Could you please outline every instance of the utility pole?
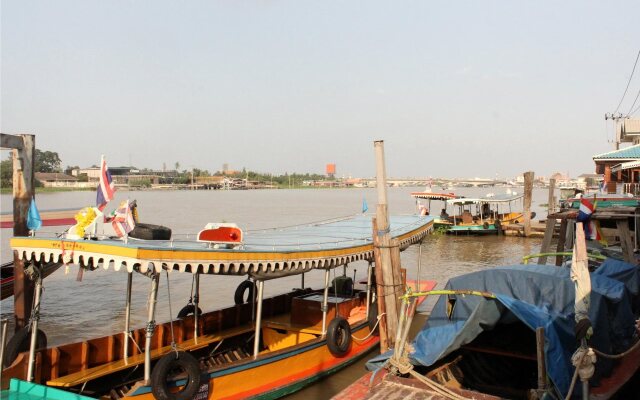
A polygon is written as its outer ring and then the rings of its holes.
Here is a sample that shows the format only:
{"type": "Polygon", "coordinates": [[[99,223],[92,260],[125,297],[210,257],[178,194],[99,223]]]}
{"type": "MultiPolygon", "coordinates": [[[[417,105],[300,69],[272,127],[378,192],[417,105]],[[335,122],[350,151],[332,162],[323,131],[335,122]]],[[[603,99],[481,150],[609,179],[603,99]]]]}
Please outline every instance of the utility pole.
{"type": "Polygon", "coordinates": [[[620,120],[627,118],[627,116],[626,116],[621,113],[619,113],[616,115],[612,113],[605,113],[605,121],[610,119],[614,121],[615,127],[615,150],[619,150],[619,148],[621,140],[621,125],[620,120]]]}

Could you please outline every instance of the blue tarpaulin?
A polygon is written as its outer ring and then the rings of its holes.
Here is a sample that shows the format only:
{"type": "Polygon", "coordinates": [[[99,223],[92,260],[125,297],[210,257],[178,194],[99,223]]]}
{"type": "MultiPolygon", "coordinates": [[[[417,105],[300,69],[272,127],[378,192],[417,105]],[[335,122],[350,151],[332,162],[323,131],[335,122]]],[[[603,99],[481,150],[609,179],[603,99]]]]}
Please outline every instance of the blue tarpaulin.
{"type": "MultiPolygon", "coordinates": [[[[532,330],[542,326],[545,330],[545,353],[547,369],[551,380],[560,393],[567,393],[574,370],[570,359],[577,346],[574,331],[574,284],[569,278],[570,268],[541,265],[518,265],[490,269],[469,274],[452,279],[446,284],[446,289],[455,290],[469,289],[490,292],[496,295],[496,299],[474,296],[455,296],[455,305],[449,316],[447,312],[448,296],[442,296],[436,304],[426,324],[418,334],[413,344],[414,351],[410,355],[411,362],[415,365],[429,366],[473,340],[484,331],[492,330],[496,325],[516,318],[532,330]]],[[[609,354],[619,353],[631,347],[635,328],[634,300],[638,294],[640,286],[640,278],[637,267],[615,259],[607,259],[591,276],[592,286],[590,316],[594,332],[589,346],[609,354]]],[[[612,365],[609,360],[600,358],[596,366],[597,376],[607,375],[612,365]]],[[[384,354],[371,362],[384,360],[384,354]]]]}

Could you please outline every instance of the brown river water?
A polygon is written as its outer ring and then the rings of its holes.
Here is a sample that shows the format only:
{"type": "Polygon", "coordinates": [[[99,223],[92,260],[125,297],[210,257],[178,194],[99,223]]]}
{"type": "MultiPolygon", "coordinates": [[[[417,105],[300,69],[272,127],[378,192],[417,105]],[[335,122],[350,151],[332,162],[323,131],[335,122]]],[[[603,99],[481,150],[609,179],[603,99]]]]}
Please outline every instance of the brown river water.
{"type": "MultiPolygon", "coordinates": [[[[245,230],[290,226],[360,213],[365,198],[372,216],[377,202],[377,192],[373,189],[290,189],[286,190],[214,191],[117,191],[115,200],[106,208],[110,211],[123,199],[137,199],[140,221],[169,226],[175,235],[194,235],[208,222],[235,222],[245,230]]],[[[64,267],[45,279],[41,311],[40,327],[48,336],[49,344],[54,345],[122,331],[124,323],[126,272],[101,269],[85,273],[80,283],[76,280],[77,268],[72,267],[66,272],[64,267]]],[[[523,256],[539,251],[541,240],[499,236],[459,236],[431,235],[423,242],[421,256],[417,246],[413,246],[402,253],[401,260],[409,279],[416,279],[420,263],[420,279],[436,280],[441,288],[450,277],[486,268],[519,263],[523,256]]],[[[292,399],[322,399],[329,398],[365,373],[364,362],[377,353],[373,353],[337,374],[288,397],[292,399]]],[[[157,321],[168,321],[170,312],[174,316],[188,302],[192,281],[191,274],[170,273],[171,301],[169,305],[165,274],[161,276],[157,321]]],[[[200,307],[205,311],[232,305],[234,290],[243,277],[204,276],[201,280],[200,307]]],[[[36,200],[39,210],[92,206],[95,201],[95,191],[37,194],[36,200]]],[[[410,193],[424,189],[405,187],[388,189],[389,214],[414,214],[417,206],[410,193]]],[[[135,275],[132,299],[132,324],[136,327],[144,326],[149,279],[135,275]]],[[[300,276],[273,280],[265,283],[265,296],[281,293],[300,286],[300,276]]],[[[483,196],[488,193],[503,194],[507,188],[456,188],[454,193],[470,197],[483,196]]],[[[547,214],[542,204],[547,203],[547,189],[534,189],[532,208],[539,217],[547,214]]],[[[8,242],[12,233],[11,229],[1,229],[1,256],[4,263],[12,258],[8,242]]],[[[306,274],[305,285],[319,289],[323,282],[323,274],[319,271],[306,274]]],[[[349,264],[348,275],[352,277],[355,269],[357,280],[366,278],[367,263],[349,264]]],[[[0,312],[3,318],[11,318],[13,310],[12,298],[0,302],[0,312]]],[[[11,212],[12,200],[10,195],[1,195],[1,212],[11,212]]],[[[427,300],[421,307],[422,313],[428,313],[436,298],[427,300]]],[[[49,227],[39,231],[60,232],[63,227],[49,227]]],[[[431,206],[436,214],[441,206],[435,203],[431,206]]],[[[522,187],[511,188],[521,193],[522,187]]]]}

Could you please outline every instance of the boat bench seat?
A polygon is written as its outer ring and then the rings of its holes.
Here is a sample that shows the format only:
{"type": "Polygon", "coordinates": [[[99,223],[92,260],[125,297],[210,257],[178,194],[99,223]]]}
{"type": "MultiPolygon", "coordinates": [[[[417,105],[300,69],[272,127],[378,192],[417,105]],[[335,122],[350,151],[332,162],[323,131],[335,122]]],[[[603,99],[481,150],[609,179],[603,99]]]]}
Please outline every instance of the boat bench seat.
{"type": "MultiPolygon", "coordinates": [[[[47,385],[61,387],[73,387],[95,379],[103,377],[113,373],[133,367],[144,363],[145,354],[141,353],[130,357],[103,364],[54,379],[47,382],[47,385]]],[[[226,330],[213,334],[202,335],[182,342],[177,344],[177,349],[186,351],[201,349],[212,343],[218,342],[224,339],[245,333],[254,331],[253,325],[246,325],[226,330]]],[[[151,350],[151,360],[157,359],[168,353],[172,350],[170,345],[151,350]]]]}

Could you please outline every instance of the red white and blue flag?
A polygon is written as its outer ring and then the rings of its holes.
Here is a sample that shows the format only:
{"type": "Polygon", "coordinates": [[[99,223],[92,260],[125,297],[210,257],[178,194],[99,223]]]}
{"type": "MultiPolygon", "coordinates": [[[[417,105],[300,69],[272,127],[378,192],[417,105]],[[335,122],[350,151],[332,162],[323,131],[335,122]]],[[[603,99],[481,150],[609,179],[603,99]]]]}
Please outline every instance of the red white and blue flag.
{"type": "Polygon", "coordinates": [[[104,155],[101,158],[101,166],[99,184],[97,190],[96,206],[102,212],[110,200],[114,198],[115,186],[112,180],[111,175],[108,169],[104,155]]]}
{"type": "Polygon", "coordinates": [[[585,237],[590,240],[601,240],[601,236],[599,226],[597,221],[592,221],[591,217],[596,208],[597,207],[588,200],[582,197],[576,221],[578,222],[582,222],[584,227],[585,237]]]}
{"type": "Polygon", "coordinates": [[[116,233],[119,237],[123,237],[135,228],[135,222],[133,214],[131,210],[129,201],[123,201],[115,212],[112,222],[112,225],[116,233]]]}

